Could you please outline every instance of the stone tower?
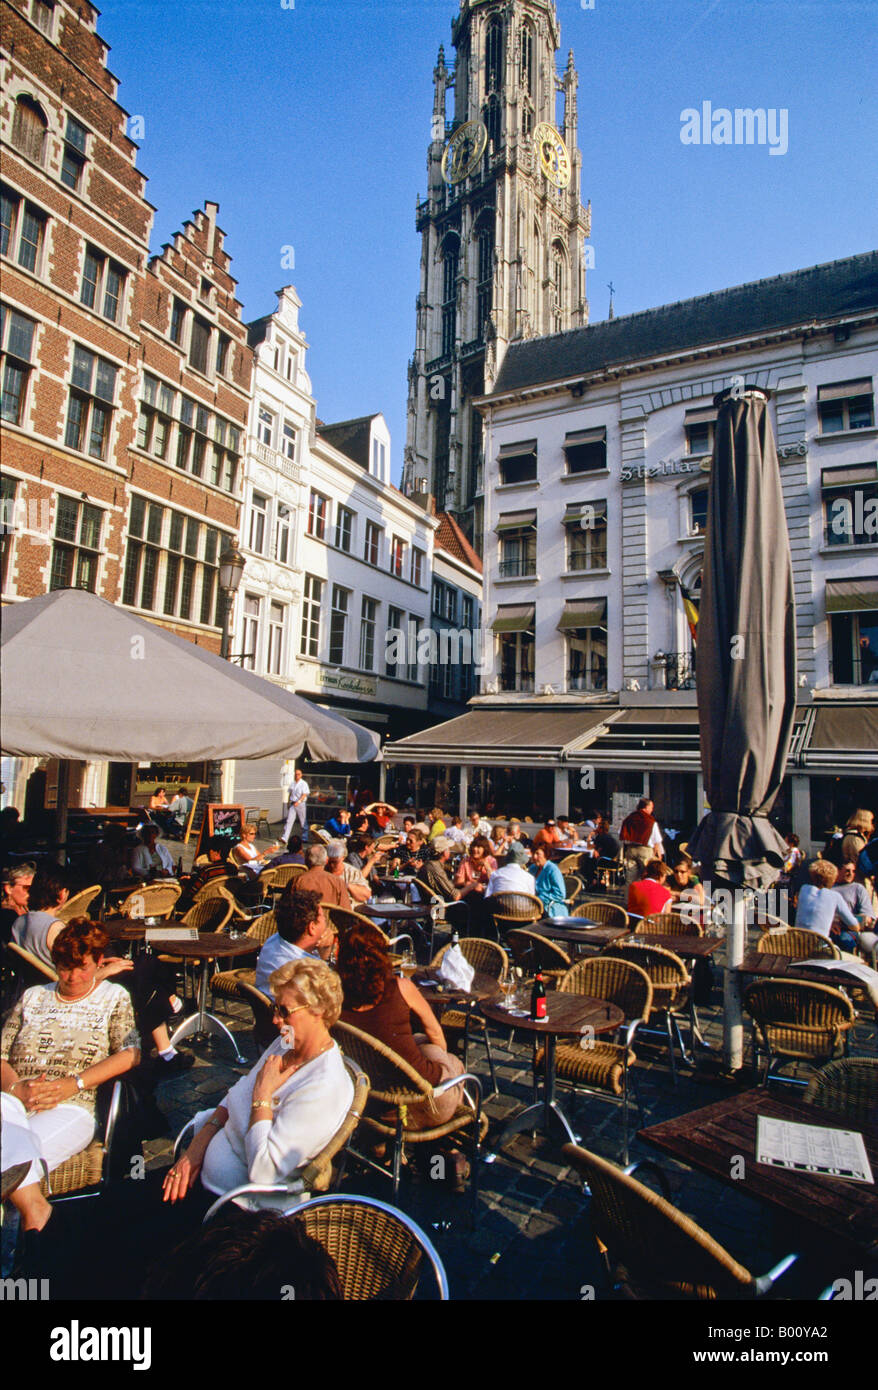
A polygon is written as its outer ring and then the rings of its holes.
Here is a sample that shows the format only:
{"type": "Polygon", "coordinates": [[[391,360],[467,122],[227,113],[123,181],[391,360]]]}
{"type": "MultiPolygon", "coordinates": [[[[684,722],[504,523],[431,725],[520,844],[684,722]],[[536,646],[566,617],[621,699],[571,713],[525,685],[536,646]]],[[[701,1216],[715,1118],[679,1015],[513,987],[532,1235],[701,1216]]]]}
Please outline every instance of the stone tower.
{"type": "Polygon", "coordinates": [[[587,324],[584,239],[590,235],[590,211],[580,203],[581,156],[577,146],[577,77],[571,52],[562,76],[555,71],[560,29],[553,0],[461,0],[460,13],[451,26],[456,65],[448,68],[442,46],[435,69],[432,137],[428,154],[428,195],[417,203],[416,226],[422,237],[420,290],[417,300],[415,352],[409,367],[408,422],[402,490],[433,492],[438,508],[453,513],[481,553],[483,464],[481,419],[471,402],[493,386],[507,344],[515,339],[555,333],[587,324]]]}

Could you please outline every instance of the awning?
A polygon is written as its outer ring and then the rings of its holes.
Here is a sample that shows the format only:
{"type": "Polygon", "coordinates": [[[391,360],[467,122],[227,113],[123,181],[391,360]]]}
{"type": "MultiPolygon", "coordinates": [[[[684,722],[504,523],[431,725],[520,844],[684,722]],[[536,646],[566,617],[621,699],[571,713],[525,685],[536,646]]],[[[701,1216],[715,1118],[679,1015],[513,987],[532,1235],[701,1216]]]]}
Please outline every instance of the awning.
{"type": "Polygon", "coordinates": [[[482,708],[473,710],[446,723],[384,745],[384,761],[398,764],[439,764],[453,762],[458,764],[523,767],[563,765],[564,760],[577,758],[619,713],[617,707],[595,707],[558,710],[548,700],[546,708],[482,708]]]}
{"type": "Polygon", "coordinates": [[[872,378],[865,378],[835,384],[818,387],[818,399],[821,403],[826,401],[851,398],[872,393],[872,378]]]}
{"type": "Polygon", "coordinates": [[[812,725],[800,763],[803,768],[834,775],[842,771],[847,775],[873,776],[878,774],[878,702],[859,701],[815,709],[812,725]]]}
{"type": "Polygon", "coordinates": [[[535,604],[500,606],[491,626],[495,633],[507,633],[532,631],[535,623],[535,604]]]}
{"type": "Polygon", "coordinates": [[[604,731],[589,750],[589,762],[597,768],[618,770],[700,772],[700,750],[698,712],[697,707],[644,706],[624,709],[609,728],[604,731]]]}
{"type": "Polygon", "coordinates": [[[526,456],[536,454],[538,441],[534,439],[502,445],[499,450],[497,456],[500,460],[509,458],[526,456]]]}
{"type": "Polygon", "coordinates": [[[572,503],[568,504],[562,519],[562,524],[566,527],[581,527],[583,516],[587,511],[590,524],[606,521],[607,504],[603,498],[594,502],[582,503],[572,503]]]}
{"type": "Polygon", "coordinates": [[[535,526],[537,514],[535,509],[521,512],[507,513],[501,515],[495,528],[496,532],[502,532],[529,528],[535,526]]]}
{"type": "Polygon", "coordinates": [[[878,463],[873,462],[864,464],[846,467],[824,468],[821,473],[821,485],[823,489],[845,486],[874,484],[878,478],[878,463]]]}
{"type": "Polygon", "coordinates": [[[606,442],[607,431],[605,426],[582,431],[565,433],[564,449],[593,443],[606,442]]]}
{"type": "Polygon", "coordinates": [[[861,579],[830,580],[826,581],[826,613],[851,613],[878,609],[878,575],[861,579]]]}
{"type": "Polygon", "coordinates": [[[716,423],[717,417],[717,408],[712,406],[692,409],[685,412],[685,426],[708,423],[716,423]]]}
{"type": "Polygon", "coordinates": [[[556,629],[563,632],[575,629],[586,629],[606,626],[607,618],[607,599],[584,599],[567,601],[556,629]]]}

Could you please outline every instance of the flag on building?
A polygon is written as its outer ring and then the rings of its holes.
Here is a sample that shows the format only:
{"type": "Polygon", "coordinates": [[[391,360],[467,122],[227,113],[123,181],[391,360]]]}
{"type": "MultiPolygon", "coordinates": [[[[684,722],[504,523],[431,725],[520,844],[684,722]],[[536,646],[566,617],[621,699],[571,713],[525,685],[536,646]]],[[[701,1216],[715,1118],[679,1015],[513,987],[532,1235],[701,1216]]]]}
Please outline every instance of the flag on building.
{"type": "Polygon", "coordinates": [[[693,595],[681,581],[679,585],[686,617],[694,645],[697,641],[697,630],[699,614],[699,597],[693,595]]]}

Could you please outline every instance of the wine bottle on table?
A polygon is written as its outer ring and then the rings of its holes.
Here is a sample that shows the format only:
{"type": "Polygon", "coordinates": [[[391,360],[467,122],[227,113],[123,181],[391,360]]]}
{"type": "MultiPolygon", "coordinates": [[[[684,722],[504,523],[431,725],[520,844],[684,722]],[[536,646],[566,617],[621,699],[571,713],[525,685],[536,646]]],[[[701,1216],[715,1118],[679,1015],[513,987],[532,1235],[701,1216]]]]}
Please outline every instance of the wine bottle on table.
{"type": "Polygon", "coordinates": [[[546,992],[542,972],[538,969],[533,985],[531,995],[531,1020],[536,1021],[544,1021],[547,1017],[547,1003],[546,992]]]}

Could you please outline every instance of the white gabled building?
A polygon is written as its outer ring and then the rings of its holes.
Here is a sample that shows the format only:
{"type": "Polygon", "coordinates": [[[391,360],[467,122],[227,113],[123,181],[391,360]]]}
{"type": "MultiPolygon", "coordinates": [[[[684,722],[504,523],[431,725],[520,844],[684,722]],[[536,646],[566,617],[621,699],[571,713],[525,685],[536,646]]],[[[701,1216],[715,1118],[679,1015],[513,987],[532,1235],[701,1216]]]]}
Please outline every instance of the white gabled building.
{"type": "MultiPolygon", "coordinates": [[[[418,501],[406,497],[390,484],[391,439],[381,414],[332,425],[320,423],[306,368],[307,342],[297,319],[302,304],[293,286],[280,290],[277,311],[249,325],[249,340],[255,359],[244,473],[240,548],[246,563],[231,619],[230,658],[287,688],[396,739],[426,723],[428,666],[386,661],[389,628],[428,628],[434,533],[439,525],[418,501]]],[[[279,815],[281,800],[279,759],[238,761],[224,794],[279,815]]]]}

